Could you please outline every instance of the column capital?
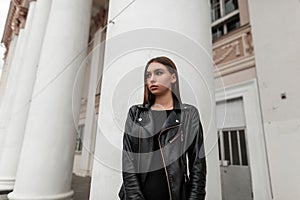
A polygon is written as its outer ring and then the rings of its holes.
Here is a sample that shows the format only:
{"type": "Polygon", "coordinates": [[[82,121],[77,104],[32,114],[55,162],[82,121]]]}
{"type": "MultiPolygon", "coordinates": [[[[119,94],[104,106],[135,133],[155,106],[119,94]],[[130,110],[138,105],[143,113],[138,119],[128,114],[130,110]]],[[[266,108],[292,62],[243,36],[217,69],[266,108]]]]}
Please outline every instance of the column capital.
{"type": "Polygon", "coordinates": [[[18,5],[12,22],[12,29],[14,33],[14,34],[18,35],[20,29],[25,27],[26,20],[28,11],[28,8],[18,5]]]}

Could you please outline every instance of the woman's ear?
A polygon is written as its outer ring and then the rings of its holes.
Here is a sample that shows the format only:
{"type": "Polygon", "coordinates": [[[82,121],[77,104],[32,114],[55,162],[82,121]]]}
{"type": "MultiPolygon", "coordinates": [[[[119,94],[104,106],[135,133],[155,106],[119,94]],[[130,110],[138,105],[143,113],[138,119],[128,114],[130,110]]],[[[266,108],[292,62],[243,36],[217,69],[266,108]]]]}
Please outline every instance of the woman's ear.
{"type": "Polygon", "coordinates": [[[176,83],[177,82],[177,78],[175,72],[174,74],[173,72],[172,77],[171,83],[176,83]]]}

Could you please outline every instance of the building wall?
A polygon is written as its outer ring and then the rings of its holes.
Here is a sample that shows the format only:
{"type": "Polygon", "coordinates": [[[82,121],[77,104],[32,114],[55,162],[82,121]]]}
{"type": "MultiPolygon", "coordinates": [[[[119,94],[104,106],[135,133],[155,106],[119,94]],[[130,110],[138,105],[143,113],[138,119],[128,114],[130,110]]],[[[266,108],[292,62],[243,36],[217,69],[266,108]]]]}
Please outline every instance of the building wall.
{"type": "MultiPolygon", "coordinates": [[[[248,10],[246,1],[242,0],[239,4],[239,9],[241,21],[241,27],[227,34],[222,36],[213,42],[213,49],[215,73],[216,101],[220,102],[231,99],[242,98],[245,121],[249,167],[250,177],[249,184],[247,178],[247,169],[242,176],[238,173],[241,168],[233,165],[229,166],[221,167],[222,183],[222,199],[233,199],[232,192],[234,195],[234,199],[242,199],[267,200],[271,199],[270,185],[269,183],[268,166],[266,156],[266,150],[264,142],[264,137],[262,125],[260,105],[258,98],[257,82],[256,77],[257,77],[255,59],[256,52],[253,49],[251,23],[249,23],[248,10]],[[228,173],[227,169],[231,169],[235,166],[235,170],[231,171],[232,174],[228,173]]],[[[221,121],[229,113],[218,110],[217,116],[221,121]]],[[[237,124],[232,124],[232,127],[242,127],[237,124]]]]}
{"type": "Polygon", "coordinates": [[[283,200],[287,199],[292,200],[300,199],[300,192],[299,188],[300,182],[300,174],[299,170],[300,166],[299,154],[300,144],[300,100],[299,86],[300,62],[299,58],[300,46],[299,48],[300,40],[299,36],[300,30],[300,4],[299,0],[280,1],[264,0],[266,1],[252,0],[247,3],[249,3],[250,21],[252,28],[257,75],[260,94],[264,131],[265,131],[271,181],[273,191],[274,199],[279,200],[283,200]],[[285,94],[286,98],[281,97],[285,94]]]}

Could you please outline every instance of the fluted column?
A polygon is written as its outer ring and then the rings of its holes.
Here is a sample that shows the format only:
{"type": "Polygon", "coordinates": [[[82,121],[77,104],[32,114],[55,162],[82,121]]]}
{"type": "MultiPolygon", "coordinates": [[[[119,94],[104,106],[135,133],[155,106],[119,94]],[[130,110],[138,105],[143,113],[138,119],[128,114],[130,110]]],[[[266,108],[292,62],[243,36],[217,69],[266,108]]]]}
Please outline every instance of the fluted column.
{"type": "Polygon", "coordinates": [[[199,108],[204,129],[208,168],[207,195],[207,200],[220,200],[221,196],[219,162],[218,158],[217,135],[215,121],[214,79],[213,73],[211,31],[210,10],[209,1],[195,0],[182,1],[164,0],[141,1],[137,0],[110,0],[108,21],[112,22],[108,26],[104,61],[97,136],[92,180],[91,195],[91,200],[104,199],[118,199],[117,195],[121,185],[121,168],[122,140],[125,120],[128,109],[131,105],[143,103],[143,74],[146,63],[152,58],[158,56],[168,56],[178,65],[182,101],[192,104],[199,108]]]}
{"type": "MultiPolygon", "coordinates": [[[[13,189],[14,179],[10,172],[10,168],[6,166],[7,159],[12,159],[9,157],[7,157],[7,149],[5,146],[6,141],[8,141],[8,133],[7,131],[8,125],[13,114],[12,110],[13,102],[16,97],[15,91],[19,82],[19,79],[21,75],[21,68],[20,66],[24,58],[24,52],[27,51],[28,38],[30,31],[31,24],[34,11],[34,5],[33,3],[27,17],[25,30],[24,28],[25,24],[24,12],[27,12],[27,9],[22,7],[18,9],[22,11],[18,11],[15,16],[16,20],[20,17],[23,19],[21,28],[21,23],[17,25],[16,23],[14,27],[18,34],[18,38],[15,51],[12,60],[8,76],[7,84],[5,90],[1,104],[0,113],[0,125],[1,123],[0,133],[3,137],[2,146],[3,144],[0,154],[0,191],[7,191],[13,189]]],[[[10,145],[15,145],[14,143],[10,145]]]]}
{"type": "Polygon", "coordinates": [[[55,199],[59,200],[72,198],[71,184],[73,163],[75,147],[75,137],[80,105],[81,91],[80,87],[82,82],[83,71],[77,73],[84,58],[88,40],[92,1],[90,0],[52,0],[48,21],[40,58],[37,75],[32,97],[21,155],[15,184],[14,191],[7,196],[12,200],[39,199],[55,199]]]}
{"type": "Polygon", "coordinates": [[[22,62],[19,63],[18,68],[18,72],[19,74],[14,91],[15,97],[10,100],[11,104],[10,109],[12,113],[7,123],[7,131],[2,153],[0,160],[0,187],[6,188],[9,184],[10,189],[13,189],[19,161],[27,119],[29,107],[36,75],[42,42],[44,37],[51,3],[51,1],[39,1],[30,3],[28,21],[31,25],[26,24],[26,31],[28,28],[28,36],[26,39],[26,50],[22,54],[22,62]]]}

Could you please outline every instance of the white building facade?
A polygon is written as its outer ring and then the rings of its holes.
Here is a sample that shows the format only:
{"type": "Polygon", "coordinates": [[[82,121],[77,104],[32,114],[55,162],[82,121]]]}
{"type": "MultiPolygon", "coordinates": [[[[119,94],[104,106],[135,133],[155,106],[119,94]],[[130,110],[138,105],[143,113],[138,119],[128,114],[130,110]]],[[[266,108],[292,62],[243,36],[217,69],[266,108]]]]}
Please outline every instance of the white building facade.
{"type": "Polygon", "coordinates": [[[296,153],[300,150],[300,133],[299,94],[296,83],[300,62],[297,58],[300,28],[299,1],[292,0],[288,3],[268,1],[264,2],[242,0],[180,1],[100,0],[50,0],[46,1],[14,0],[11,4],[2,41],[7,48],[1,81],[0,130],[0,195],[16,200],[41,199],[72,199],[73,193],[71,186],[72,173],[82,176],[91,176],[90,199],[116,199],[121,183],[121,166],[122,136],[126,114],[130,106],[142,102],[143,86],[143,70],[147,61],[156,56],[165,55],[174,60],[178,67],[183,101],[194,105],[199,109],[204,129],[208,168],[207,185],[207,200],[252,200],[272,200],[299,199],[300,162],[296,153]]]}

